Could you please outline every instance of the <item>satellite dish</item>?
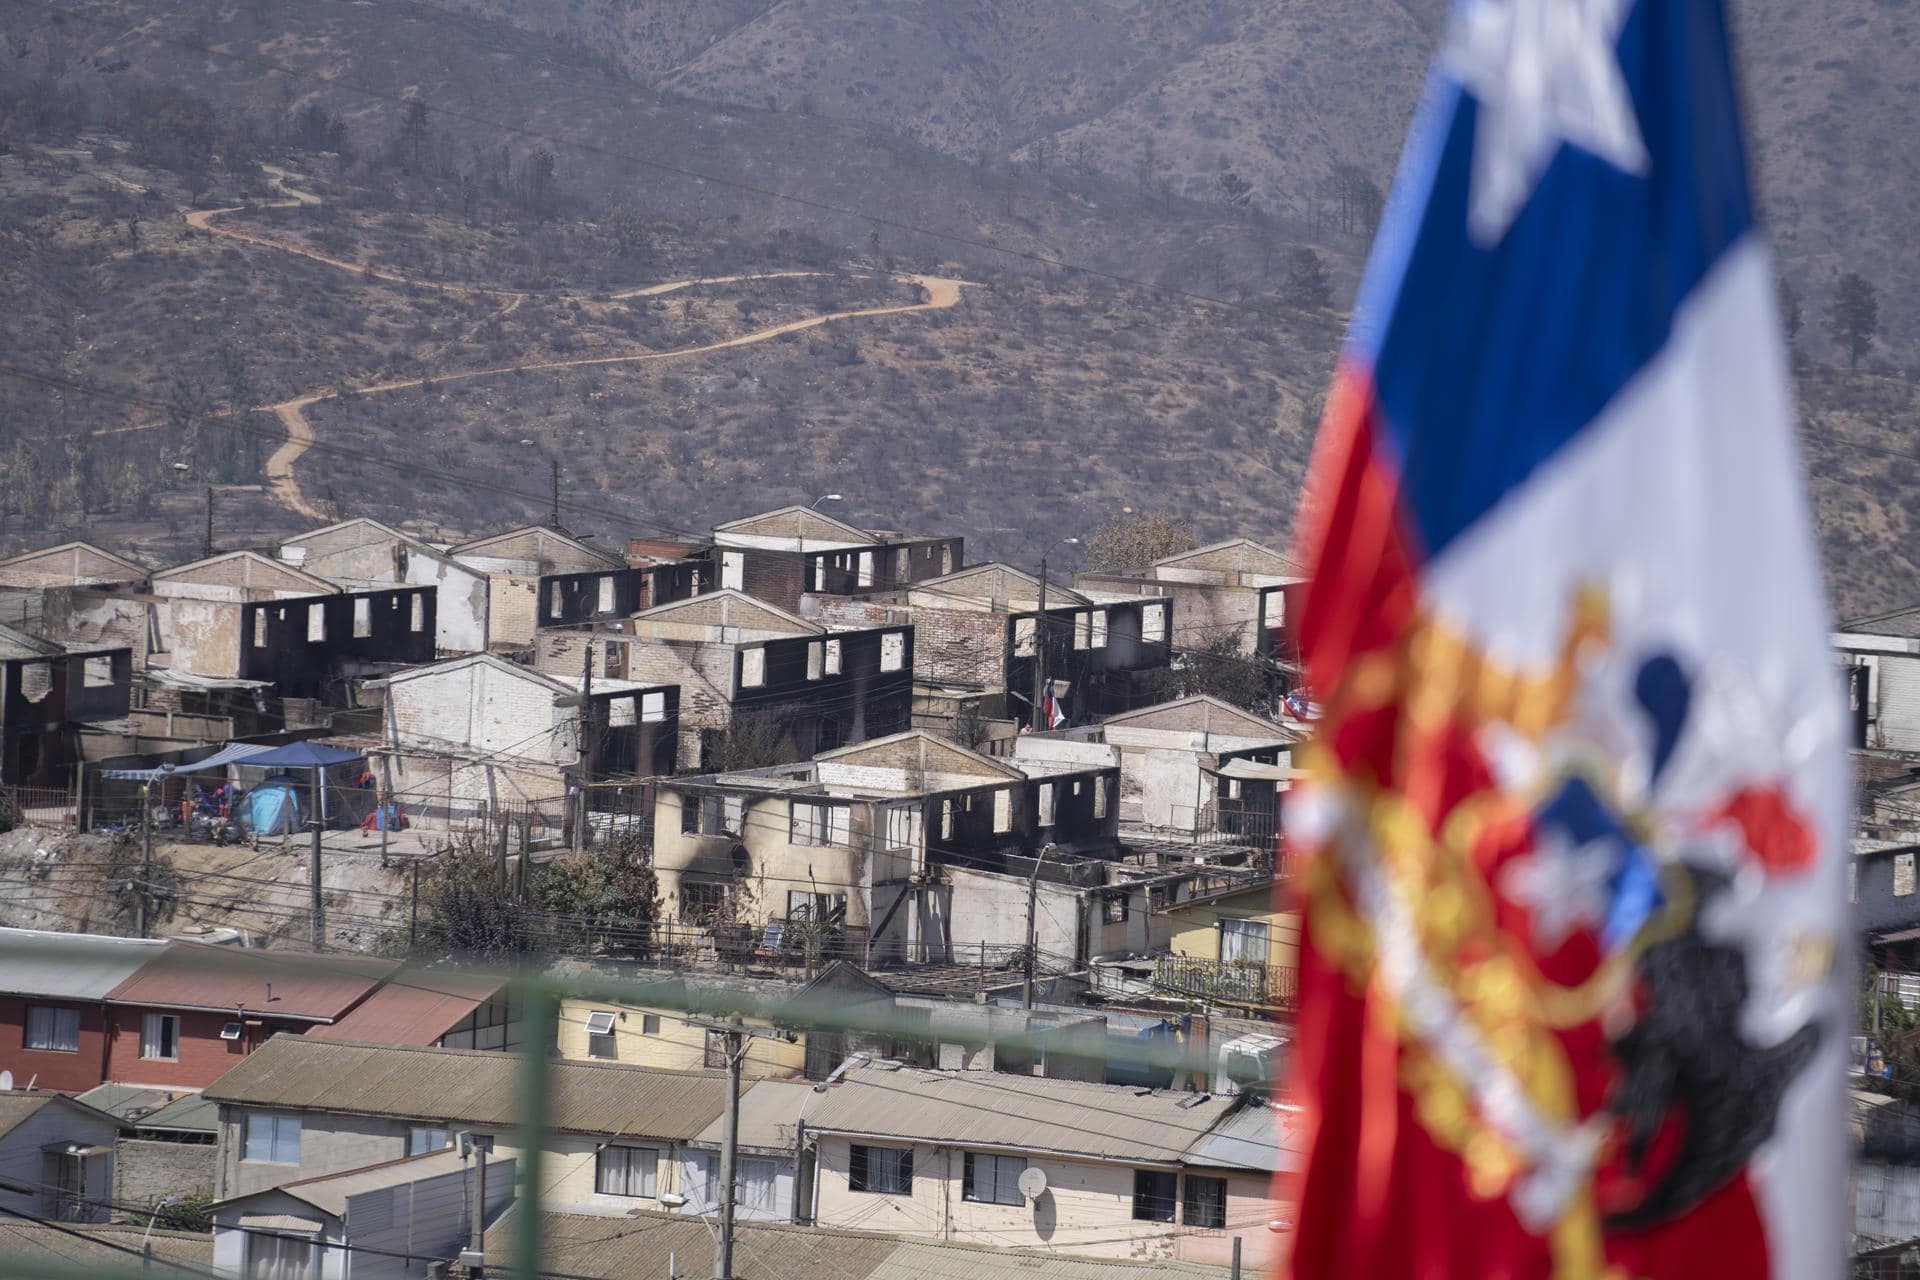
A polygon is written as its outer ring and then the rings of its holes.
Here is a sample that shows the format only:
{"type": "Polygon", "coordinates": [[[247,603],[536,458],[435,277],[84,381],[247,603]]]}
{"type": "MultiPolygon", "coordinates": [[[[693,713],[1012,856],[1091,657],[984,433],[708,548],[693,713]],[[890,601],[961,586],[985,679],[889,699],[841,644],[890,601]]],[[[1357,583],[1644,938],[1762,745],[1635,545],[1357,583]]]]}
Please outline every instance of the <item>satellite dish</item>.
{"type": "Polygon", "coordinates": [[[1029,1167],[1018,1177],[1017,1186],[1023,1197],[1029,1200],[1036,1199],[1047,1190],[1047,1179],[1043,1170],[1037,1167],[1029,1167]]]}

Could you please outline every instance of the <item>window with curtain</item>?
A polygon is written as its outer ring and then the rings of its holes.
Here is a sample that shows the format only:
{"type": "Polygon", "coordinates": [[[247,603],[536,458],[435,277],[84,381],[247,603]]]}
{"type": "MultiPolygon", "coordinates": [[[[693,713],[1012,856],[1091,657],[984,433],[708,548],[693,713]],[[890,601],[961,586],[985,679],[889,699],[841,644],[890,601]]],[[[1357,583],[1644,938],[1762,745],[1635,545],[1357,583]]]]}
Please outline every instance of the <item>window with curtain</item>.
{"type": "Polygon", "coordinates": [[[1025,1171],[1028,1163],[1022,1158],[966,1152],[964,1161],[962,1199],[971,1201],[1009,1205],[1020,1205],[1024,1199],[1018,1188],[1018,1180],[1025,1171]]]}
{"type": "Polygon", "coordinates": [[[26,1012],[24,1048],[31,1050],[66,1052],[77,1052],[79,1035],[79,1011],[75,1009],[29,1005],[26,1012]]]}
{"type": "Polygon", "coordinates": [[[601,1148],[596,1157],[596,1190],[599,1194],[638,1198],[655,1198],[659,1153],[658,1149],[609,1145],[601,1148]]]}
{"type": "Polygon", "coordinates": [[[778,1212],[778,1179],[782,1162],[771,1158],[742,1158],[739,1163],[737,1204],[740,1209],[770,1216],[778,1212]]]}
{"type": "Polygon", "coordinates": [[[1226,1178],[1188,1174],[1185,1180],[1183,1220],[1187,1226],[1214,1229],[1224,1229],[1226,1218],[1226,1178]]]}
{"type": "Polygon", "coordinates": [[[1265,922],[1245,920],[1224,920],[1221,924],[1221,961],[1227,963],[1247,962],[1265,965],[1268,958],[1268,926],[1265,922]]]}
{"type": "Polygon", "coordinates": [[[910,1195],[912,1190],[912,1150],[853,1144],[850,1150],[849,1187],[850,1191],[880,1194],[910,1195]]]}
{"type": "Polygon", "coordinates": [[[250,1112],[245,1119],[243,1160],[249,1162],[298,1164],[300,1160],[301,1117],[250,1112]]]}
{"type": "Polygon", "coordinates": [[[444,1150],[450,1146],[450,1134],[447,1129],[427,1126],[412,1126],[409,1132],[407,1147],[407,1154],[411,1156],[444,1150]]]}
{"type": "Polygon", "coordinates": [[[178,1060],[179,1018],[173,1014],[143,1014],[140,1057],[147,1060],[178,1060]]]}

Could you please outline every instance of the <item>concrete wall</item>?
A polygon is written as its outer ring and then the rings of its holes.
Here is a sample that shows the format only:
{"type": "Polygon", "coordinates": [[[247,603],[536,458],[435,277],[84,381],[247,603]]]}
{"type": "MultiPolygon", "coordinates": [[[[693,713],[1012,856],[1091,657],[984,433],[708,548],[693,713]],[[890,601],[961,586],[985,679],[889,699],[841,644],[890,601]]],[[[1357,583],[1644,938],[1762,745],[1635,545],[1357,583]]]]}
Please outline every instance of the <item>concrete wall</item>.
{"type": "Polygon", "coordinates": [[[240,674],[243,608],[240,602],[179,597],[168,600],[161,614],[160,626],[162,651],[170,655],[166,664],[171,670],[206,676],[232,678],[240,674]]]}
{"type": "MultiPolygon", "coordinates": [[[[1177,1224],[1132,1220],[1134,1169],[1126,1165],[1035,1156],[1025,1157],[1028,1167],[1042,1169],[1049,1187],[1039,1198],[1012,1206],[963,1200],[964,1151],[913,1143],[914,1171],[912,1195],[888,1195],[851,1191],[848,1176],[851,1139],[836,1135],[820,1137],[817,1226],[869,1230],[1004,1247],[1024,1247],[1093,1256],[1147,1260],[1173,1258],[1181,1233],[1177,1224]]],[[[1226,1221],[1247,1220],[1250,1206],[1236,1199],[1230,1182],[1226,1221]]],[[[872,1143],[903,1148],[907,1143],[872,1143]]]]}
{"type": "Polygon", "coordinates": [[[169,1195],[213,1196],[218,1168],[218,1148],[215,1144],[137,1139],[122,1136],[117,1145],[113,1199],[124,1205],[154,1205],[169,1195]]]}
{"type": "MultiPolygon", "coordinates": [[[[695,1070],[705,1068],[706,1029],[671,1011],[629,1004],[563,999],[559,1007],[557,1046],[562,1058],[607,1061],[671,1070],[695,1070]],[[617,1013],[612,1034],[613,1057],[594,1058],[585,1024],[589,1014],[599,1010],[617,1013]],[[650,1034],[644,1030],[648,1016],[657,1018],[657,1029],[650,1034]]],[[[749,1079],[796,1077],[804,1071],[806,1051],[803,1039],[791,1043],[780,1038],[750,1036],[742,1073],[749,1079]]]]}
{"type": "Polygon", "coordinates": [[[578,754],[571,733],[540,732],[566,724],[570,730],[578,712],[553,706],[558,692],[544,681],[482,661],[450,666],[397,680],[387,687],[388,721],[395,744],[403,749],[452,749],[512,756],[556,764],[572,763],[578,754]]]}
{"type": "Polygon", "coordinates": [[[1269,896],[1258,892],[1231,898],[1182,906],[1172,917],[1172,933],[1167,945],[1174,954],[1216,960],[1220,958],[1220,921],[1227,919],[1265,921],[1269,926],[1267,964],[1271,967],[1289,968],[1297,963],[1300,921],[1296,912],[1275,910],[1269,896]]]}
{"type": "Polygon", "coordinates": [[[679,1190],[679,1167],[677,1143],[634,1135],[603,1139],[584,1135],[554,1134],[546,1142],[541,1172],[544,1195],[543,1207],[551,1211],[584,1213],[618,1216],[637,1208],[660,1210],[659,1195],[679,1190]],[[603,1195],[596,1191],[596,1154],[602,1143],[648,1148],[658,1151],[655,1197],[634,1197],[603,1195]]]}
{"type": "Polygon", "coordinates": [[[436,588],[435,639],[441,653],[484,652],[488,643],[489,582],[485,573],[434,554],[428,548],[384,538],[354,546],[322,551],[311,549],[301,565],[304,571],[320,576],[350,591],[364,591],[396,585],[432,586],[436,588]]]}
{"type": "MultiPolygon", "coordinates": [[[[1027,883],[1025,877],[949,867],[950,895],[947,908],[952,936],[963,955],[965,948],[985,941],[990,947],[1025,946],[1027,883]]],[[[1075,889],[1041,880],[1036,887],[1036,947],[1047,957],[1071,957],[1079,954],[1085,905],[1082,894],[1075,889]]]]}
{"type": "Polygon", "coordinates": [[[218,1135],[216,1197],[221,1199],[250,1194],[296,1180],[330,1174],[405,1157],[410,1122],[401,1118],[304,1113],[298,1165],[244,1160],[245,1117],[250,1111],[286,1115],[273,1109],[221,1105],[218,1135]]]}
{"type": "MultiPolygon", "coordinates": [[[[662,786],[656,801],[654,865],[666,920],[680,920],[681,885],[687,880],[722,881],[744,886],[743,919],[758,925],[786,918],[788,892],[847,893],[847,926],[857,929],[870,926],[872,913],[884,912],[885,904],[871,903],[859,887],[868,885],[872,851],[872,805],[851,802],[847,845],[799,846],[790,843],[792,799],[782,795],[747,800],[741,810],[739,840],[733,836],[682,833],[681,811],[687,794],[662,786]],[[747,852],[744,864],[735,862],[733,850],[743,844],[747,852]]],[[[884,868],[874,868],[874,879],[888,879],[884,868]]]]}

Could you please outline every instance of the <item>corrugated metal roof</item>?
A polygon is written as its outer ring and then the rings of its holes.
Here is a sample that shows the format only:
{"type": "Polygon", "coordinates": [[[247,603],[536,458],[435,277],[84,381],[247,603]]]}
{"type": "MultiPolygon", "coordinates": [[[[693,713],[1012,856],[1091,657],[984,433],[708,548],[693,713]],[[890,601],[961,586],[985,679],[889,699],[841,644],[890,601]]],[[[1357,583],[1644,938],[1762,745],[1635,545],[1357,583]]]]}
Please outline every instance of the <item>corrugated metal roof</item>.
{"type": "Polygon", "coordinates": [[[0,1138],[4,1136],[48,1105],[60,1105],[80,1114],[105,1122],[119,1125],[130,1131],[131,1127],[117,1117],[67,1096],[42,1090],[10,1090],[0,1093],[0,1138]]]}
{"type": "MultiPolygon", "coordinates": [[[[211,1234],[155,1230],[147,1234],[144,1225],[124,1227],[100,1225],[66,1224],[51,1225],[0,1216],[0,1257],[15,1265],[54,1263],[126,1270],[138,1266],[144,1236],[156,1262],[170,1263],[205,1273],[212,1271],[213,1241],[211,1234]]],[[[153,1274],[180,1276],[172,1267],[162,1267],[153,1274]]]]}
{"type": "Polygon", "coordinates": [[[854,1069],[808,1109],[809,1130],[979,1148],[1008,1148],[1140,1163],[1174,1164],[1182,1159],[1188,1146],[1217,1123],[1235,1102],[1234,1098],[982,1072],[948,1073],[868,1064],[854,1069]]]}
{"type": "MultiPolygon", "coordinates": [[[[735,1227],[734,1271],[745,1280],[1038,1280],[1107,1280],[1116,1276],[1173,1275],[1223,1277],[1225,1270],[1175,1262],[1144,1263],[1011,1248],[953,1244],[860,1232],[739,1221],[735,1227]]],[[[680,1275],[700,1274],[714,1247],[709,1225],[699,1218],[637,1210],[623,1218],[551,1213],[542,1215],[541,1266],[548,1271],[602,1280],[668,1280],[669,1255],[676,1255],[680,1275]]],[[[521,1210],[516,1206],[486,1233],[489,1255],[509,1256],[521,1210]]]]}
{"type": "Polygon", "coordinates": [[[319,1038],[394,1045],[431,1045],[490,998],[502,986],[500,980],[449,972],[410,970],[395,976],[334,1024],[316,1027],[306,1034],[319,1038]]]}
{"type": "Polygon", "coordinates": [[[1302,1166],[1301,1151],[1288,1132],[1289,1114],[1257,1104],[1250,1104],[1195,1141],[1188,1149],[1188,1163],[1196,1166],[1249,1170],[1265,1172],[1298,1171],[1302,1166]]]}
{"type": "Polygon", "coordinates": [[[6,928],[0,930],[0,989],[9,993],[77,1000],[100,1000],[151,960],[160,956],[167,944],[161,941],[6,928]]]}
{"type": "MultiPolygon", "coordinates": [[[[509,1127],[519,1124],[519,1056],[500,1052],[357,1044],[282,1033],[241,1061],[206,1090],[204,1096],[216,1102],[448,1121],[480,1126],[509,1127]]],[[[548,1118],[551,1128],[578,1133],[689,1139],[722,1111],[725,1075],[717,1071],[667,1071],[616,1064],[555,1060],[548,1064],[548,1118]]]]}
{"type": "Polygon", "coordinates": [[[217,1127],[217,1106],[204,1100],[198,1092],[167,1090],[108,1083],[76,1096],[75,1100],[119,1118],[141,1129],[156,1129],[174,1132],[213,1132],[217,1127]]]}
{"type": "Polygon", "coordinates": [[[169,1132],[214,1133],[218,1127],[218,1105],[196,1093],[185,1095],[134,1121],[137,1128],[142,1131],[156,1130],[169,1132]]]}
{"type": "Polygon", "coordinates": [[[107,993],[107,1000],[121,1004],[226,1011],[243,1005],[247,1012],[263,1017],[332,1022],[345,1014],[399,967],[395,962],[366,957],[266,951],[175,941],[168,942],[163,952],[107,993]]]}
{"type": "MultiPolygon", "coordinates": [[[[753,1084],[742,1095],[739,1108],[738,1141],[744,1147],[766,1150],[790,1151],[794,1144],[796,1122],[805,1106],[810,1117],[812,1109],[806,1099],[814,1096],[812,1083],[803,1081],[762,1080],[753,1084]]],[[[690,1141],[698,1144],[717,1147],[723,1140],[724,1120],[716,1119],[690,1141]]]]}
{"type": "MultiPolygon", "coordinates": [[[[344,1216],[348,1198],[367,1192],[400,1186],[462,1171],[470,1164],[456,1149],[449,1148],[331,1174],[291,1182],[220,1202],[219,1207],[241,1205],[253,1199],[283,1194],[299,1200],[335,1218],[344,1216]]],[[[513,1159],[504,1157],[488,1161],[489,1177],[513,1167],[513,1159]]]]}

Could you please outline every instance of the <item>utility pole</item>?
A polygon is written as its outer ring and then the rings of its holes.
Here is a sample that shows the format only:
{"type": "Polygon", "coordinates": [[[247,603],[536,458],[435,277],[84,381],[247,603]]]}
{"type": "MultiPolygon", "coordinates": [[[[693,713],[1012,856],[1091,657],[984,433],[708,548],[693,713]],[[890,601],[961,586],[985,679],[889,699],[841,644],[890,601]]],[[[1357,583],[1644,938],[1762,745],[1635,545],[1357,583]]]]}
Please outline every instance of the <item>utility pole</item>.
{"type": "Polygon", "coordinates": [[[201,554],[203,559],[212,557],[214,553],[214,489],[209,485],[206,490],[206,502],[205,527],[201,554]]]}
{"type": "Polygon", "coordinates": [[[556,457],[550,460],[551,474],[551,507],[548,525],[557,531],[563,528],[561,518],[560,495],[560,467],[556,457]]]}
{"type": "Polygon", "coordinates": [[[486,1224],[488,1163],[493,1147],[493,1139],[491,1135],[469,1134],[466,1138],[466,1153],[474,1156],[477,1162],[477,1186],[470,1227],[471,1251],[479,1257],[471,1272],[472,1280],[481,1280],[485,1273],[485,1254],[484,1233],[486,1224]]]}
{"type": "Polygon", "coordinates": [[[325,921],[321,881],[322,859],[322,838],[323,826],[316,816],[309,824],[311,829],[310,871],[310,948],[316,952],[323,951],[325,942],[325,921]]]}
{"type": "Polygon", "coordinates": [[[715,1280],[733,1280],[733,1248],[741,1068],[747,1042],[737,1017],[731,1018],[724,1033],[727,1081],[724,1110],[720,1173],[719,1225],[715,1243],[715,1280]]]}
{"type": "Polygon", "coordinates": [[[1037,880],[1049,845],[1042,846],[1037,853],[1029,880],[1027,896],[1026,933],[1023,992],[1023,1007],[1027,1010],[1033,1009],[1036,966],[1036,926],[1037,880]]]}
{"type": "Polygon", "coordinates": [[[1045,709],[1044,695],[1046,691],[1047,655],[1046,637],[1047,627],[1047,555],[1043,554],[1040,561],[1040,581],[1038,595],[1038,610],[1034,622],[1034,675],[1032,685],[1032,725],[1034,732],[1045,732],[1051,728],[1045,709]]]}
{"type": "Polygon", "coordinates": [[[595,747],[594,736],[595,719],[592,706],[592,676],[593,642],[589,639],[583,646],[583,674],[578,735],[580,756],[578,771],[578,802],[576,808],[572,847],[575,854],[583,853],[585,845],[585,830],[589,808],[589,785],[592,779],[595,747]]]}
{"type": "Polygon", "coordinates": [[[411,951],[417,944],[419,903],[420,859],[416,856],[410,861],[411,885],[411,902],[409,932],[409,946],[411,951]]]}
{"type": "Polygon", "coordinates": [[[149,937],[149,898],[152,869],[152,808],[151,781],[142,789],[143,807],[142,838],[142,869],[138,897],[136,901],[136,936],[143,939],[149,937]]]}

